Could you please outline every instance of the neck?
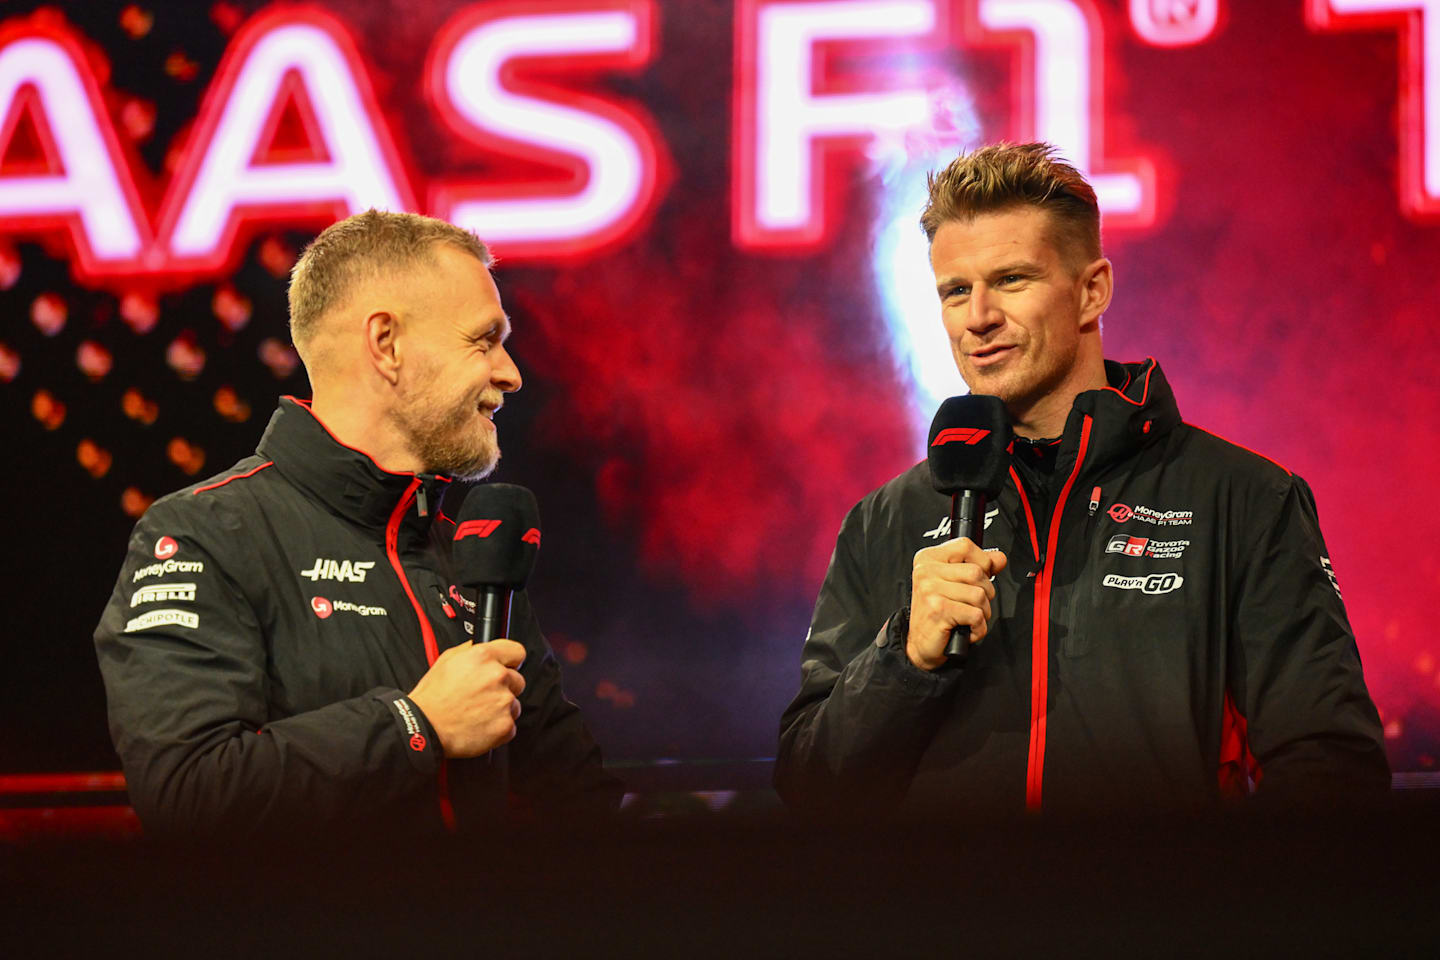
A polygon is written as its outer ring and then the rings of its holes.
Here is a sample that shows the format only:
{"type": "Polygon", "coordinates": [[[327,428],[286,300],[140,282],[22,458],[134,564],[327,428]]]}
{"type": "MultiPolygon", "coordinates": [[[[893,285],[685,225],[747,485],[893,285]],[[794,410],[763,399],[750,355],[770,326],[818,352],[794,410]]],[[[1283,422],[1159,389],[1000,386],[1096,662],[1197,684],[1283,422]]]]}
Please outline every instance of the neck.
{"type": "Polygon", "coordinates": [[[403,437],[389,418],[379,414],[367,403],[356,397],[354,393],[341,397],[317,384],[313,390],[312,411],[337,440],[343,444],[366,453],[383,469],[392,472],[422,472],[423,466],[410,450],[403,437]]]}
{"type": "Polygon", "coordinates": [[[1030,439],[1046,439],[1061,436],[1076,396],[1082,392],[1104,388],[1107,384],[1103,363],[1101,359],[1092,364],[1078,365],[1062,384],[1025,406],[1011,406],[1010,413],[1015,434],[1030,439]]]}

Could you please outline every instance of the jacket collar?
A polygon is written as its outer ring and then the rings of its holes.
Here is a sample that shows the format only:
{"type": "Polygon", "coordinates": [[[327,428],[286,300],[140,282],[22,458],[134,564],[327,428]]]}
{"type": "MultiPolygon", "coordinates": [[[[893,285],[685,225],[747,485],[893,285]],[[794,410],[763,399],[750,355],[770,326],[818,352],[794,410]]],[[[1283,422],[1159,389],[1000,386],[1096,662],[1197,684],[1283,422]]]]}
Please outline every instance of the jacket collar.
{"type": "Polygon", "coordinates": [[[319,501],[336,514],[367,527],[385,527],[402,500],[409,499],[402,525],[422,534],[439,509],[440,499],[450,478],[405,472],[383,470],[368,453],[341,443],[310,409],[310,402],[283,396],[257,447],[257,454],[274,462],[277,470],[312,499],[319,501]],[[422,490],[427,516],[420,516],[419,503],[422,490]],[[418,477],[420,484],[414,495],[409,492],[418,477]]]}
{"type": "Polygon", "coordinates": [[[1167,434],[1182,422],[1173,392],[1154,357],[1137,363],[1105,362],[1108,387],[1077,394],[1066,424],[1056,470],[1068,470],[1073,466],[1086,416],[1092,417],[1085,467],[1091,468],[1127,458],[1167,434]]]}

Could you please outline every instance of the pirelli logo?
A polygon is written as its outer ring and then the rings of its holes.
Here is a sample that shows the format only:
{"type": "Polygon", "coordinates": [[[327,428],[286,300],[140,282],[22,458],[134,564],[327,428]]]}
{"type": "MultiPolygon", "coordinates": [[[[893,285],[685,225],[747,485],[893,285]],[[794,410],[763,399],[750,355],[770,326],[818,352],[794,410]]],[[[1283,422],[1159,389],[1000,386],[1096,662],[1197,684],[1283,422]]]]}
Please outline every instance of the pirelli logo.
{"type": "Polygon", "coordinates": [[[196,595],[196,583],[162,583],[141,588],[133,593],[130,604],[132,608],[148,603],[159,602],[194,602],[196,595]]]}

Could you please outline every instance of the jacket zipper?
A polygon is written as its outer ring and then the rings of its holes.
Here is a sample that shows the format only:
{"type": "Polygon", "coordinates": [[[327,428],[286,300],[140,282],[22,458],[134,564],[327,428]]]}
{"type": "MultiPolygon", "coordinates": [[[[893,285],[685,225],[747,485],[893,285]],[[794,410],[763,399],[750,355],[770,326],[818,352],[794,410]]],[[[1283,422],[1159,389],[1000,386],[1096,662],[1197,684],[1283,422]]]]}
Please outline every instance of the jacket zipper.
{"type": "MultiPolygon", "coordinates": [[[[1026,809],[1037,810],[1041,808],[1046,730],[1048,690],[1048,647],[1051,586],[1061,521],[1065,505],[1084,462],[1093,420],[1090,415],[1084,416],[1076,462],[1059,495],[1047,533],[1047,541],[1041,568],[1035,579],[1035,596],[1032,633],[1032,678],[1030,736],[1026,786],[1026,809]]],[[[1032,518],[1032,543],[1036,542],[1032,518]]]]}
{"type": "MultiPolygon", "coordinates": [[[[432,628],[403,570],[398,551],[398,539],[401,522],[411,502],[416,499],[417,491],[424,489],[422,481],[417,475],[400,498],[387,523],[385,544],[387,556],[413,608],[419,624],[428,664],[433,666],[438,657],[438,645],[432,628]]],[[[448,761],[442,758],[438,776],[440,809],[442,820],[449,831],[454,832],[457,826],[448,787],[448,761]]]]}

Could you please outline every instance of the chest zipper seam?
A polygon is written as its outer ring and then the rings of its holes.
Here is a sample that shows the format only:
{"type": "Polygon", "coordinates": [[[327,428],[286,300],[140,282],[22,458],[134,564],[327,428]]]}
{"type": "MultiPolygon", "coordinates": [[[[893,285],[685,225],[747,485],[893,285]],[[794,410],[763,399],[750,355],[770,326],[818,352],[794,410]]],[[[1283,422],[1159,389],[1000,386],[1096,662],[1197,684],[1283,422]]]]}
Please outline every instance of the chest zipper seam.
{"type": "Polygon", "coordinates": [[[1035,578],[1035,600],[1032,618],[1032,665],[1030,738],[1026,785],[1026,808],[1032,810],[1041,809],[1042,797],[1048,691],[1048,641],[1049,637],[1050,583],[1053,574],[1063,512],[1071,491],[1084,463],[1093,419],[1087,414],[1083,421],[1076,463],[1061,491],[1052,515],[1047,537],[1044,563],[1035,578]]]}

